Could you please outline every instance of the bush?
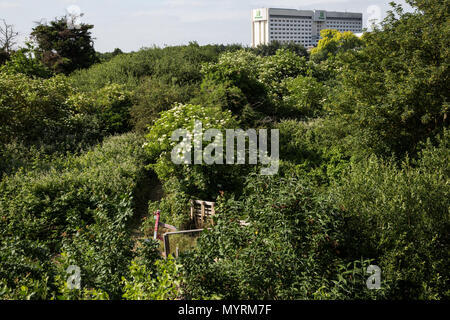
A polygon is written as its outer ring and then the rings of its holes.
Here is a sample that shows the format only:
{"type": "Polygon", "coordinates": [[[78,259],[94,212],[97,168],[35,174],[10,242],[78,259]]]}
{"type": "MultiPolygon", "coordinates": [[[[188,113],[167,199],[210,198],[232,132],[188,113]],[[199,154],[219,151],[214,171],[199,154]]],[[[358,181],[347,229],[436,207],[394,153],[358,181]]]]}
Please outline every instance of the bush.
{"type": "Polygon", "coordinates": [[[67,96],[71,94],[72,90],[68,84],[64,77],[54,77],[47,80],[35,79],[31,79],[21,74],[15,74],[11,75],[0,73],[0,114],[3,120],[2,126],[0,128],[0,142],[4,143],[8,142],[14,138],[18,138],[25,142],[30,142],[39,139],[44,141],[48,141],[55,138],[56,133],[62,129],[63,125],[63,119],[67,118],[71,115],[72,111],[65,102],[67,96]]]}
{"type": "Polygon", "coordinates": [[[317,117],[323,114],[323,104],[327,97],[326,87],[320,82],[313,77],[309,76],[298,76],[297,78],[286,80],[286,86],[288,93],[283,96],[284,107],[287,110],[279,110],[282,112],[284,111],[287,116],[293,115],[299,118],[312,118],[317,117]]]}
{"type": "Polygon", "coordinates": [[[450,204],[449,174],[448,163],[449,153],[448,131],[444,136],[439,147],[433,147],[430,143],[414,166],[406,160],[399,168],[395,163],[372,157],[366,161],[352,165],[351,169],[331,191],[332,196],[345,213],[346,224],[343,243],[348,255],[355,257],[362,255],[376,260],[378,265],[382,270],[383,277],[392,283],[391,299],[449,299],[448,285],[449,277],[448,269],[449,259],[447,251],[449,244],[450,217],[448,209],[450,204]]]}
{"type": "Polygon", "coordinates": [[[202,70],[203,76],[202,93],[204,97],[199,100],[202,104],[205,100],[209,106],[212,101],[227,108],[240,117],[241,122],[250,126],[266,124],[267,118],[276,119],[281,118],[290,113],[283,109],[283,97],[289,93],[287,86],[288,81],[300,75],[306,76],[308,69],[306,59],[286,49],[279,49],[275,55],[261,57],[249,51],[243,50],[235,52],[228,52],[221,55],[218,62],[205,64],[202,70]]]}
{"type": "MultiPolygon", "coordinates": [[[[258,112],[263,112],[267,102],[267,95],[265,85],[259,81],[258,76],[260,72],[262,58],[250,52],[243,50],[235,52],[228,52],[221,55],[217,63],[213,63],[205,64],[202,69],[203,79],[203,83],[211,86],[212,83],[219,85],[224,84],[228,87],[236,87],[243,93],[251,107],[258,112]]],[[[241,114],[244,106],[242,104],[235,114],[241,114]]]]}
{"type": "Polygon", "coordinates": [[[332,203],[318,195],[310,184],[302,179],[294,178],[265,177],[255,175],[248,178],[243,196],[238,200],[223,198],[219,203],[215,225],[210,231],[205,231],[198,241],[197,249],[183,258],[186,274],[186,295],[195,299],[214,295],[224,299],[310,299],[331,296],[342,299],[379,297],[383,296],[383,291],[369,292],[361,279],[368,261],[364,260],[353,266],[353,260],[347,260],[342,250],[342,228],[344,221],[342,212],[334,208],[332,203]],[[324,283],[337,284],[324,287],[324,283]],[[247,225],[241,225],[240,220],[244,220],[247,225]]]}
{"type": "MultiPolygon", "coordinates": [[[[197,105],[180,105],[162,113],[160,118],[152,126],[146,138],[145,148],[152,162],[151,168],[157,173],[159,179],[164,182],[168,181],[172,178],[175,178],[179,184],[179,190],[187,194],[209,200],[214,199],[220,190],[233,190],[236,186],[235,182],[239,179],[239,172],[235,166],[228,166],[217,164],[210,165],[204,164],[195,166],[183,164],[178,165],[173,163],[171,159],[171,154],[173,149],[178,143],[171,140],[172,133],[178,129],[187,129],[192,135],[195,121],[202,121],[203,132],[211,128],[222,130],[236,128],[238,123],[229,111],[222,111],[217,108],[203,108],[197,105]]],[[[205,147],[207,142],[202,142],[205,147]]],[[[225,136],[223,140],[225,144],[225,136]]]]}
{"type": "Polygon", "coordinates": [[[159,117],[160,112],[171,109],[176,103],[186,103],[198,92],[198,85],[186,85],[182,86],[175,84],[168,83],[158,78],[147,78],[142,80],[141,84],[135,89],[135,102],[131,110],[132,123],[133,123],[135,130],[142,133],[147,131],[149,126],[159,117]]]}
{"type": "Polygon", "coordinates": [[[418,9],[412,13],[403,12],[402,7],[394,5],[394,11],[390,12],[379,30],[365,34],[363,39],[365,44],[361,50],[351,50],[341,55],[342,67],[339,77],[340,85],[336,87],[327,104],[346,131],[346,135],[352,137],[352,147],[354,153],[367,155],[373,153],[385,157],[390,157],[392,153],[401,158],[407,154],[412,155],[417,149],[418,144],[436,135],[448,126],[449,94],[449,83],[448,78],[450,62],[447,52],[449,33],[448,22],[449,2],[416,0],[413,5],[418,9]]]}
{"type": "MultiPolygon", "coordinates": [[[[0,143],[2,149],[11,149],[7,144],[21,145],[20,149],[32,147],[42,151],[42,154],[61,153],[79,151],[96,143],[102,139],[102,126],[101,119],[95,114],[84,112],[76,107],[73,102],[77,94],[70,86],[65,77],[59,76],[48,79],[33,79],[21,74],[12,74],[0,73],[0,115],[4,121],[0,127],[0,143]]],[[[18,167],[14,164],[9,167],[18,167]]]]}
{"type": "Polygon", "coordinates": [[[261,82],[266,86],[268,94],[273,103],[278,104],[283,95],[287,94],[287,88],[283,82],[291,78],[295,78],[300,75],[307,75],[306,59],[303,57],[299,57],[292,52],[284,49],[279,49],[274,56],[266,57],[262,59],[258,77],[261,82]]]}
{"type": "Polygon", "coordinates": [[[127,300],[173,300],[182,298],[182,291],[180,287],[182,280],[179,274],[181,266],[171,255],[167,260],[157,260],[155,263],[155,272],[149,272],[148,268],[144,265],[139,264],[133,261],[130,267],[130,271],[131,281],[123,277],[124,291],[123,297],[127,300]]]}
{"type": "Polygon", "coordinates": [[[340,146],[336,146],[327,142],[327,136],[323,134],[323,121],[319,120],[307,121],[285,120],[275,125],[280,131],[280,157],[282,161],[281,167],[281,171],[286,171],[285,176],[294,173],[301,176],[307,177],[319,185],[326,186],[333,180],[339,180],[341,175],[350,162],[350,158],[341,150],[340,146]]]}
{"type": "Polygon", "coordinates": [[[214,45],[200,46],[194,42],[186,46],[177,46],[162,48],[155,47],[151,48],[144,48],[136,52],[118,55],[107,62],[101,64],[97,64],[87,70],[83,70],[75,71],[71,76],[74,86],[84,92],[91,92],[100,89],[109,84],[119,84],[124,85],[129,89],[133,89],[139,85],[139,80],[145,77],[152,77],[156,79],[160,79],[166,83],[181,86],[188,84],[197,83],[201,82],[201,75],[200,71],[202,62],[211,62],[216,61],[219,53],[229,50],[236,50],[236,46],[226,46],[214,45]]]}
{"type": "Polygon", "coordinates": [[[282,43],[277,41],[273,41],[266,45],[260,45],[255,48],[250,49],[256,54],[262,56],[270,56],[275,55],[278,50],[280,49],[284,49],[292,52],[299,56],[304,57],[308,57],[308,52],[304,46],[300,44],[297,44],[293,42],[286,43],[282,43]]]}
{"type": "Polygon", "coordinates": [[[10,55],[5,62],[4,66],[1,66],[4,63],[0,63],[0,68],[0,72],[10,74],[23,74],[29,77],[33,77],[48,78],[52,76],[53,72],[49,69],[38,59],[34,55],[34,48],[27,42],[27,47],[19,50],[10,55]]]}
{"type": "Polygon", "coordinates": [[[109,138],[103,145],[78,157],[69,157],[53,163],[53,168],[18,173],[4,178],[0,184],[0,216],[2,255],[11,259],[1,259],[2,279],[8,280],[8,286],[14,286],[14,279],[23,277],[28,273],[36,277],[52,271],[49,267],[49,259],[63,250],[68,253],[68,259],[82,269],[85,276],[86,285],[92,285],[105,291],[113,297],[120,295],[120,286],[121,276],[128,272],[128,266],[133,256],[131,240],[128,227],[135,209],[134,194],[139,187],[137,183],[142,180],[145,157],[142,148],[143,139],[133,134],[109,138]]]}

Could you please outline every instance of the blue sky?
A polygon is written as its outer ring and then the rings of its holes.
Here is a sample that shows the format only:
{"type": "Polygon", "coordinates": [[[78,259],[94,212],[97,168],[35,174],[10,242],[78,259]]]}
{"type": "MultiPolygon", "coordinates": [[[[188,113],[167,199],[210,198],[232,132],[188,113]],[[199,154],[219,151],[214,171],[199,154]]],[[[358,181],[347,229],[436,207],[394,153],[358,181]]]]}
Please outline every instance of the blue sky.
{"type": "MultiPolygon", "coordinates": [[[[384,16],[389,7],[390,0],[237,0],[0,0],[0,19],[5,19],[9,24],[13,24],[20,33],[22,42],[29,34],[35,22],[44,19],[51,20],[66,13],[66,8],[72,5],[78,6],[84,14],[82,22],[94,24],[93,36],[96,38],[95,43],[96,50],[103,52],[112,50],[117,47],[125,51],[136,51],[142,47],[184,44],[190,41],[196,41],[201,44],[216,43],[240,43],[246,45],[251,43],[251,30],[250,13],[252,8],[271,7],[305,9],[320,9],[338,11],[363,12],[365,26],[369,17],[384,16]]],[[[405,4],[405,0],[396,0],[397,3],[405,4]]]]}

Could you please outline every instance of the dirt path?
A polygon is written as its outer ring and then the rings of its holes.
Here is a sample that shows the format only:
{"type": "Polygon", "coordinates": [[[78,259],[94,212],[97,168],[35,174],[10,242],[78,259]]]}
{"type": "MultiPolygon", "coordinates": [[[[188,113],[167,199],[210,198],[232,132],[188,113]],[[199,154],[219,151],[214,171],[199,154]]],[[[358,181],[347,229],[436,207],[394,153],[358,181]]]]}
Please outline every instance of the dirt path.
{"type": "Polygon", "coordinates": [[[153,219],[152,213],[148,213],[148,201],[158,201],[162,199],[164,193],[161,182],[160,182],[155,175],[147,177],[138,183],[138,189],[135,193],[135,215],[130,223],[131,235],[132,238],[135,243],[139,240],[145,238],[144,234],[141,229],[141,226],[144,218],[147,217],[147,219],[153,219]]]}

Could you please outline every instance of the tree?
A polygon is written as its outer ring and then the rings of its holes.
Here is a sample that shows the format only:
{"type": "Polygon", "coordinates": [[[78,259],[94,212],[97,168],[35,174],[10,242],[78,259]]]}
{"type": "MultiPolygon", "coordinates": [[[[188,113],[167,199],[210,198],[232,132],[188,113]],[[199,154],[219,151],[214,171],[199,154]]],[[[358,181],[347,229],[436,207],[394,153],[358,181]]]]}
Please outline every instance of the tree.
{"type": "Polygon", "coordinates": [[[39,23],[33,30],[31,35],[37,46],[36,53],[43,63],[54,71],[60,73],[68,74],[78,69],[87,68],[98,61],[93,44],[93,39],[90,31],[94,25],[80,24],[75,27],[70,22],[68,17],[62,17],[47,24],[39,23]]]}
{"type": "MultiPolygon", "coordinates": [[[[43,65],[41,61],[35,57],[34,53],[34,49],[31,43],[26,43],[26,47],[20,49],[16,51],[10,55],[8,54],[4,62],[2,67],[0,67],[0,71],[10,74],[17,74],[19,73],[24,74],[30,77],[48,78],[52,76],[53,74],[50,69],[43,65]]],[[[0,65],[2,65],[1,56],[1,50],[0,53],[0,65]]]]}
{"type": "Polygon", "coordinates": [[[415,7],[415,12],[409,13],[404,12],[401,6],[393,4],[393,9],[382,24],[381,29],[364,35],[365,47],[358,51],[348,51],[340,57],[344,62],[340,75],[342,82],[329,102],[329,109],[340,114],[337,118],[342,129],[347,130],[348,138],[353,146],[365,154],[369,152],[388,156],[394,153],[399,156],[415,153],[420,142],[433,137],[448,125],[450,57],[448,52],[450,33],[449,22],[450,2],[435,0],[412,0],[408,3],[415,7]]]}
{"type": "Polygon", "coordinates": [[[16,40],[19,34],[19,33],[15,31],[13,25],[9,25],[4,19],[0,19],[0,49],[8,54],[10,54],[12,50],[17,43],[16,40]]]}
{"type": "Polygon", "coordinates": [[[316,62],[319,62],[327,59],[330,55],[334,57],[337,53],[342,52],[362,46],[363,42],[362,40],[349,31],[345,32],[340,32],[334,29],[325,29],[321,31],[321,38],[318,43],[318,46],[311,51],[311,59],[316,62]]]}

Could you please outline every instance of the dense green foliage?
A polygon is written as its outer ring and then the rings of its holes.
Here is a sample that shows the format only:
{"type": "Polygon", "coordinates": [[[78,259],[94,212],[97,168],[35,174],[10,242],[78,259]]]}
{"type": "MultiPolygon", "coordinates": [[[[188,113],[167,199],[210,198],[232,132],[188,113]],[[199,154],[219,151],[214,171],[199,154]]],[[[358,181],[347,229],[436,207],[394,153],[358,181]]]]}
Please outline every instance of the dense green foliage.
{"type": "MultiPolygon", "coordinates": [[[[23,279],[28,274],[37,277],[50,276],[48,267],[55,254],[65,251],[69,254],[67,259],[83,267],[83,279],[89,287],[101,288],[111,294],[116,294],[121,277],[128,267],[132,254],[132,244],[128,235],[127,224],[133,216],[134,198],[138,182],[142,181],[143,165],[142,139],[131,133],[125,136],[111,138],[101,146],[79,157],[71,157],[55,160],[44,170],[35,170],[27,172],[18,172],[14,175],[3,179],[0,186],[2,196],[0,200],[2,257],[1,264],[2,279],[23,279]]],[[[12,287],[13,282],[7,284],[12,287]]]]}
{"type": "MultiPolygon", "coordinates": [[[[115,52],[100,54],[89,49],[77,59],[69,58],[89,41],[91,26],[67,31],[63,20],[33,30],[40,46],[35,49],[31,45],[7,56],[0,72],[0,299],[449,299],[450,169],[448,114],[450,85],[449,78],[450,1],[408,0],[416,11],[408,13],[396,4],[379,28],[360,37],[324,29],[318,47],[309,54],[299,45],[274,43],[256,48],[191,43],[181,47],[147,48],[131,53],[115,52]],[[203,134],[208,129],[279,129],[280,138],[280,168],[275,176],[260,176],[261,165],[177,164],[170,159],[177,142],[170,139],[177,128],[193,132],[195,121],[201,121],[203,134]],[[162,259],[159,242],[148,239],[153,233],[153,212],[161,209],[161,220],[180,229],[192,227],[189,211],[190,200],[216,201],[215,222],[194,241],[195,247],[182,253],[179,258],[162,259]],[[366,285],[368,265],[381,267],[381,289],[369,290],[366,285]],[[81,287],[70,289],[66,269],[73,264],[81,268],[81,287]],[[75,37],[82,42],[70,46],[66,43],[75,37]]],[[[212,141],[202,141],[205,148],[212,141]]]]}
{"type": "Polygon", "coordinates": [[[346,236],[342,246],[350,257],[358,258],[359,256],[372,257],[377,260],[377,265],[382,268],[385,279],[391,283],[391,296],[409,299],[437,299],[448,298],[450,274],[447,267],[449,260],[448,251],[450,224],[450,214],[449,155],[449,131],[445,131],[437,147],[433,147],[429,142],[413,165],[407,159],[400,165],[374,157],[353,165],[348,174],[343,176],[342,181],[331,189],[331,193],[337,204],[346,214],[346,236]]]}
{"type": "Polygon", "coordinates": [[[331,59],[338,54],[344,52],[363,46],[364,42],[351,32],[349,31],[340,33],[336,30],[332,29],[323,29],[321,32],[321,38],[317,46],[311,50],[311,59],[316,62],[320,62],[329,59],[331,59]]]}
{"type": "Polygon", "coordinates": [[[27,43],[27,47],[19,50],[10,55],[4,63],[3,67],[1,62],[0,64],[2,73],[16,74],[19,73],[32,77],[48,78],[53,75],[52,71],[48,68],[37,58],[33,56],[34,50],[33,46],[29,43],[27,43]]]}
{"type": "Polygon", "coordinates": [[[338,114],[337,118],[348,133],[354,148],[360,148],[363,153],[374,152],[388,157],[392,153],[402,155],[415,152],[419,142],[438,133],[448,123],[449,87],[450,62],[448,33],[449,34],[449,1],[416,1],[421,11],[417,13],[402,13],[400,6],[387,17],[382,30],[377,30],[364,36],[365,47],[361,50],[348,52],[342,58],[344,62],[340,76],[341,80],[328,107],[338,114]]]}
{"type": "MultiPolygon", "coordinates": [[[[344,217],[341,211],[334,209],[332,203],[314,192],[314,188],[308,183],[297,178],[265,178],[258,176],[249,176],[243,196],[240,200],[229,199],[220,203],[220,215],[213,230],[206,233],[201,239],[197,250],[190,256],[185,257],[185,264],[189,278],[187,291],[195,297],[208,296],[214,294],[226,299],[294,299],[331,298],[370,298],[370,292],[364,287],[364,266],[368,266],[368,261],[356,261],[348,266],[345,259],[340,253],[343,236],[344,217]],[[243,226],[238,222],[243,218],[249,226],[243,226]]],[[[383,293],[377,292],[378,297],[383,293]]]]}

